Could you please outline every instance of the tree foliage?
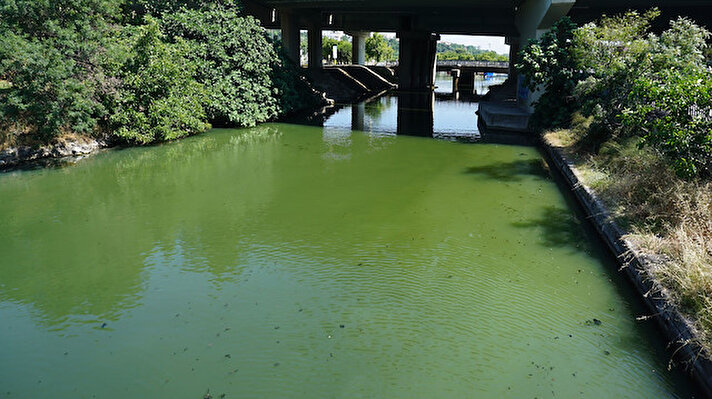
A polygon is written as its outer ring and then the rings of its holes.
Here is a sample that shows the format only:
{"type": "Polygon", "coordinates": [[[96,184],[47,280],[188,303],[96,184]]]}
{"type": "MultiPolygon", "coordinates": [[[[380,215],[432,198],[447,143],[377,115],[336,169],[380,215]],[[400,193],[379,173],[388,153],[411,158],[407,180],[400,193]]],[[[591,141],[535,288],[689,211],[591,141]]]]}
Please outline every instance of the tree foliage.
{"type": "Polygon", "coordinates": [[[59,2],[24,0],[9,0],[0,4],[0,124],[1,136],[28,139],[23,141],[47,142],[64,133],[94,134],[107,132],[123,139],[137,143],[167,140],[204,131],[210,122],[240,126],[249,126],[316,103],[321,100],[295,66],[287,62],[256,20],[242,15],[239,5],[232,0],[195,1],[191,0],[71,0],[59,2]]]}
{"type": "Polygon", "coordinates": [[[352,59],[352,42],[343,39],[339,40],[329,37],[324,37],[322,40],[322,55],[325,60],[333,60],[333,47],[336,46],[337,48],[337,57],[336,59],[337,63],[351,63],[352,59]]]}
{"type": "Polygon", "coordinates": [[[388,43],[385,37],[378,33],[374,33],[366,39],[365,44],[366,59],[378,62],[391,60],[395,59],[396,55],[395,51],[388,43]]]}
{"type": "Polygon", "coordinates": [[[632,11],[616,16],[605,16],[599,21],[576,28],[565,22],[559,22],[551,32],[525,49],[519,67],[526,82],[532,90],[543,88],[543,94],[536,104],[533,119],[542,128],[567,127],[567,117],[577,110],[593,121],[580,138],[580,145],[596,152],[606,143],[637,137],[642,146],[650,146],[664,156],[678,175],[689,178],[712,178],[712,73],[706,62],[710,32],[685,18],[670,21],[670,28],[658,36],[650,32],[651,22],[661,14],[656,8],[642,14],[632,11]],[[561,24],[568,24],[567,33],[561,36],[561,24]]]}
{"type": "Polygon", "coordinates": [[[522,74],[525,85],[532,91],[541,90],[542,94],[535,104],[535,112],[532,118],[532,124],[535,129],[566,127],[570,122],[571,113],[577,108],[573,95],[574,90],[581,75],[579,70],[577,61],[572,52],[574,33],[577,26],[566,16],[560,20],[539,40],[532,40],[520,55],[521,60],[516,66],[522,74]]]}
{"type": "Polygon", "coordinates": [[[253,17],[241,17],[234,8],[215,6],[204,10],[185,10],[164,16],[161,26],[166,35],[172,41],[184,42],[190,47],[186,57],[196,65],[194,76],[197,81],[205,86],[207,95],[206,109],[209,119],[222,125],[227,124],[242,126],[250,126],[273,118],[280,114],[277,93],[272,81],[272,70],[279,66],[279,60],[273,46],[268,40],[264,31],[253,17]]]}
{"type": "Polygon", "coordinates": [[[491,50],[484,50],[476,46],[459,44],[446,42],[437,42],[437,52],[439,60],[475,61],[498,61],[503,62],[509,59],[508,55],[499,54],[491,50]]]}
{"type": "Polygon", "coordinates": [[[163,40],[157,21],[147,17],[148,24],[139,27],[133,39],[130,56],[120,68],[118,76],[122,81],[111,118],[111,122],[118,136],[127,140],[142,144],[173,139],[202,132],[209,128],[204,107],[206,92],[204,86],[192,78],[199,65],[188,56],[191,49],[187,42],[168,43],[163,40]]]}
{"type": "Polygon", "coordinates": [[[101,55],[106,39],[111,33],[110,21],[117,8],[113,1],[90,1],[78,0],[63,2],[61,7],[51,2],[41,2],[30,0],[13,0],[0,4],[0,80],[8,81],[8,87],[0,93],[0,129],[16,129],[41,140],[46,140],[61,132],[70,131],[89,134],[96,127],[97,119],[105,117],[106,111],[101,99],[110,90],[111,82],[102,72],[101,55]]]}

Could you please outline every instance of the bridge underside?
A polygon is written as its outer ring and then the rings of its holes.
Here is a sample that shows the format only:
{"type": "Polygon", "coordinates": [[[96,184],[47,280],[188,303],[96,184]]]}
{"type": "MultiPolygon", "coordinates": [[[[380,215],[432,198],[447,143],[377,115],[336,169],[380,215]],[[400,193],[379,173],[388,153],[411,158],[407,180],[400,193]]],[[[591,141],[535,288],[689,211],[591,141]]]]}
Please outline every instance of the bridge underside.
{"type": "Polygon", "coordinates": [[[518,35],[512,10],[514,8],[490,7],[455,7],[445,9],[441,7],[429,7],[415,8],[411,6],[406,8],[382,7],[375,6],[367,10],[345,6],[334,7],[322,6],[316,9],[296,7],[279,8],[276,16],[272,19],[272,8],[251,0],[246,7],[248,12],[259,18],[265,27],[277,29],[281,28],[281,16],[285,13],[291,14],[301,29],[308,29],[318,18],[323,29],[347,31],[394,32],[409,30],[447,34],[489,35],[500,36],[518,35]]]}
{"type": "Polygon", "coordinates": [[[605,14],[611,15],[631,9],[644,10],[657,5],[663,14],[654,29],[661,30],[667,27],[667,21],[680,15],[689,17],[712,29],[712,8],[709,0],[436,0],[244,0],[245,11],[259,19],[265,27],[281,29],[284,48],[288,56],[296,62],[300,59],[300,29],[308,30],[308,59],[310,68],[322,68],[321,30],[342,30],[354,36],[353,59],[356,63],[364,63],[364,42],[368,32],[396,32],[400,39],[399,70],[401,89],[414,90],[431,88],[435,69],[435,44],[440,34],[457,34],[503,36],[511,47],[511,54],[519,50],[520,44],[537,37],[562,16],[569,15],[578,23],[590,22],[605,14]]]}

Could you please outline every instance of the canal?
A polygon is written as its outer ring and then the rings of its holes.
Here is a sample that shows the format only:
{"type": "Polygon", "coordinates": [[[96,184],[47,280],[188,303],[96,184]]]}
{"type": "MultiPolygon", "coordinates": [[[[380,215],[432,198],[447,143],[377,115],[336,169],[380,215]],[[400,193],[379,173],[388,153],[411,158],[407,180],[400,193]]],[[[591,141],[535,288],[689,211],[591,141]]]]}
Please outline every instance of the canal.
{"type": "Polygon", "coordinates": [[[434,98],[432,108],[404,107],[420,121],[434,121],[413,135],[457,136],[455,141],[402,135],[403,112],[397,96],[385,96],[359,106],[342,107],[317,126],[271,123],[248,129],[222,130],[154,147],[110,150],[68,166],[0,173],[0,397],[5,398],[387,398],[686,398],[692,395],[682,374],[667,371],[667,356],[652,321],[635,321],[644,311],[615,270],[616,266],[577,216],[569,197],[556,185],[536,147],[462,143],[459,137],[476,135],[476,103],[434,98]]]}

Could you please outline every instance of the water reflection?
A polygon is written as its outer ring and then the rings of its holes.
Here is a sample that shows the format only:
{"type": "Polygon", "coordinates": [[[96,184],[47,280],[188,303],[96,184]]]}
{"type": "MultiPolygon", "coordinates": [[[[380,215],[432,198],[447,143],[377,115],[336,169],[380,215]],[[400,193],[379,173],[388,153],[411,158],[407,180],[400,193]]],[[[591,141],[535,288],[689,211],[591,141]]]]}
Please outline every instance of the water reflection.
{"type": "Polygon", "coordinates": [[[324,137],[335,137],[357,131],[380,135],[401,135],[442,138],[466,141],[478,141],[483,139],[478,123],[477,112],[480,95],[486,93],[489,87],[502,82],[505,77],[496,77],[488,80],[478,79],[475,91],[471,93],[463,92],[450,93],[452,83],[448,74],[438,74],[437,84],[439,88],[434,92],[407,93],[399,92],[365,100],[356,104],[342,104],[328,110],[323,114],[307,121],[301,120],[295,122],[325,127],[324,137]]]}
{"type": "MultiPolygon", "coordinates": [[[[475,391],[483,397],[519,398],[528,396],[673,398],[684,380],[665,371],[665,359],[634,316],[642,311],[628,300],[599,250],[586,240],[556,186],[544,176],[536,149],[511,146],[456,145],[439,141],[394,137],[396,133],[350,134],[353,112],[368,130],[387,120],[395,128],[399,110],[397,97],[386,97],[347,110],[344,129],[272,124],[236,131],[223,130],[159,146],[111,151],[70,168],[0,174],[0,342],[4,343],[0,366],[2,397],[103,398],[203,397],[209,388],[213,397],[326,398],[337,392],[344,397],[469,397],[475,391]],[[600,327],[584,325],[592,316],[604,321],[600,327]]],[[[438,98],[424,96],[436,113],[430,121],[433,130],[439,129],[438,98]]]]}
{"type": "Polygon", "coordinates": [[[397,119],[397,134],[415,136],[432,137],[434,132],[434,116],[433,116],[435,101],[435,96],[433,92],[427,93],[404,93],[399,95],[397,119]]]}

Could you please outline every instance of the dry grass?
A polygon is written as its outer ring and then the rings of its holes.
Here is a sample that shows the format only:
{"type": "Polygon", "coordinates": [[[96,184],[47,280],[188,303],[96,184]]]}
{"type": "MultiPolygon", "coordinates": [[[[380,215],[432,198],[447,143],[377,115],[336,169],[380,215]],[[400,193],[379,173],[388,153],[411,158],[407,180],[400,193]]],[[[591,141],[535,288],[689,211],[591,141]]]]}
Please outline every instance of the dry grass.
{"type": "Polygon", "coordinates": [[[651,150],[638,148],[636,140],[620,143],[606,143],[597,155],[583,154],[577,149],[576,132],[552,132],[546,137],[549,142],[562,144],[568,152],[578,154],[574,158],[581,179],[595,191],[612,212],[614,218],[631,233],[626,237],[640,252],[658,255],[662,262],[650,265],[647,275],[660,287],[661,292],[688,318],[697,334],[698,344],[705,349],[708,355],[712,353],[712,182],[691,182],[680,179],[670,170],[661,156],[651,150]]]}

